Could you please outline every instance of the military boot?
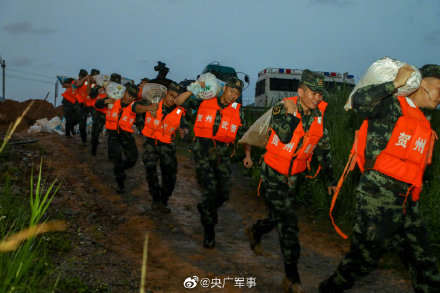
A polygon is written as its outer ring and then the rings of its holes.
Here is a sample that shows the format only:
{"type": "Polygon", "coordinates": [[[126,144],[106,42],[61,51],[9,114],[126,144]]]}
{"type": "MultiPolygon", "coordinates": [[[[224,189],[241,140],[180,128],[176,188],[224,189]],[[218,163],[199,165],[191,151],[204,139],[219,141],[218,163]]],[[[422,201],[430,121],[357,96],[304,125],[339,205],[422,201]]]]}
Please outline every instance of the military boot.
{"type": "Polygon", "coordinates": [[[261,238],[256,235],[252,226],[247,228],[246,229],[245,231],[248,238],[250,247],[257,256],[261,256],[265,254],[264,253],[261,244],[261,238]]]}
{"type": "Polygon", "coordinates": [[[294,283],[286,277],[285,277],[283,281],[283,292],[286,293],[305,293],[305,292],[301,284],[302,283],[296,282],[294,283]]]}
{"type": "Polygon", "coordinates": [[[204,225],[204,234],[203,247],[210,249],[215,247],[215,230],[214,225],[210,224],[211,225],[204,225]]]}
{"type": "Polygon", "coordinates": [[[319,288],[319,293],[343,293],[344,291],[344,290],[335,285],[331,280],[331,278],[328,279],[320,283],[319,288]]]}
{"type": "Polygon", "coordinates": [[[117,190],[116,188],[117,193],[121,194],[125,192],[125,183],[124,185],[125,178],[125,174],[122,178],[118,178],[116,179],[117,183],[117,190]]]}

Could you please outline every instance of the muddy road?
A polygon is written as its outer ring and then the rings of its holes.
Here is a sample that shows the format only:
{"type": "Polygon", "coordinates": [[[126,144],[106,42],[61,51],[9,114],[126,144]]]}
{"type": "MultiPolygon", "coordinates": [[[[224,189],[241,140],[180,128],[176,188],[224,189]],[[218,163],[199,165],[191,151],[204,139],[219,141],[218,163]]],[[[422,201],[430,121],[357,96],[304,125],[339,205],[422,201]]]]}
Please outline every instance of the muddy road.
{"type": "MultiPolygon", "coordinates": [[[[166,215],[150,210],[151,200],[145,178],[145,172],[140,158],[135,166],[127,172],[126,193],[122,196],[115,192],[112,165],[107,159],[106,137],[102,136],[97,157],[91,157],[89,146],[83,146],[78,137],[70,138],[49,134],[40,134],[33,136],[39,139],[38,146],[45,151],[46,170],[63,181],[63,185],[52,206],[56,213],[60,213],[69,221],[69,230],[65,237],[73,242],[73,249],[57,261],[62,272],[67,275],[76,276],[88,284],[101,284],[109,292],[139,292],[143,244],[146,231],[150,236],[147,275],[147,289],[151,292],[282,292],[283,267],[276,230],[262,238],[266,256],[255,256],[250,249],[244,231],[247,226],[266,214],[262,199],[256,196],[255,186],[248,177],[243,176],[239,167],[234,168],[232,193],[229,200],[219,211],[219,223],[216,228],[216,248],[210,251],[202,247],[202,230],[196,205],[200,198],[199,188],[196,182],[194,166],[185,146],[180,147],[178,158],[179,166],[176,188],[170,200],[171,214],[166,215]],[[184,289],[184,280],[195,276],[200,281],[194,289],[184,289]]],[[[338,238],[327,221],[316,221],[304,210],[299,210],[301,253],[299,268],[305,290],[309,292],[318,292],[317,287],[320,281],[331,274],[348,248],[348,242],[338,238]]],[[[361,281],[350,292],[412,292],[407,274],[390,269],[380,268],[361,281]]],[[[137,138],[139,156],[143,153],[142,138],[137,138]]]]}

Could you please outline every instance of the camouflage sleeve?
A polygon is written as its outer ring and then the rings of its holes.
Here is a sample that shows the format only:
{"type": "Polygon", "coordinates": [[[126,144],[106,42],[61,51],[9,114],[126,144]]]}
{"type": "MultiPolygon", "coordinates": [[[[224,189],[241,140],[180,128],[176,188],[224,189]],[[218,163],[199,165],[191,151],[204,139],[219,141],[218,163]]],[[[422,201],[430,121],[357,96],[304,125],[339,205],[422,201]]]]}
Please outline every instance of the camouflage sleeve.
{"type": "Polygon", "coordinates": [[[105,100],[107,99],[98,99],[95,104],[95,107],[99,109],[105,108],[106,107],[105,100]]]}
{"type": "Polygon", "coordinates": [[[376,107],[383,101],[387,98],[391,97],[395,90],[393,82],[387,82],[382,84],[374,85],[370,85],[359,89],[353,94],[352,99],[352,106],[354,111],[359,114],[367,118],[374,118],[383,117],[383,115],[387,115],[386,111],[381,111],[381,107],[376,107]]]}
{"type": "Polygon", "coordinates": [[[333,171],[331,151],[330,137],[329,137],[327,128],[325,126],[323,136],[318,143],[317,147],[315,151],[314,156],[321,166],[321,171],[328,185],[336,185],[335,179],[333,175],[333,171]]]}
{"type": "Polygon", "coordinates": [[[241,137],[243,137],[244,133],[248,130],[248,126],[247,122],[245,118],[243,107],[241,107],[240,110],[240,117],[242,125],[238,129],[236,137],[237,142],[241,137]]]}
{"type": "Polygon", "coordinates": [[[197,96],[192,95],[187,99],[186,99],[184,103],[180,106],[182,107],[188,112],[192,110],[192,109],[197,110],[199,106],[203,100],[196,97],[197,96]]]}
{"type": "Polygon", "coordinates": [[[295,129],[299,124],[300,120],[292,114],[287,113],[285,108],[282,103],[278,103],[273,107],[272,114],[272,120],[271,118],[270,126],[277,135],[282,143],[285,144],[289,143],[292,137],[293,133],[295,129]]]}

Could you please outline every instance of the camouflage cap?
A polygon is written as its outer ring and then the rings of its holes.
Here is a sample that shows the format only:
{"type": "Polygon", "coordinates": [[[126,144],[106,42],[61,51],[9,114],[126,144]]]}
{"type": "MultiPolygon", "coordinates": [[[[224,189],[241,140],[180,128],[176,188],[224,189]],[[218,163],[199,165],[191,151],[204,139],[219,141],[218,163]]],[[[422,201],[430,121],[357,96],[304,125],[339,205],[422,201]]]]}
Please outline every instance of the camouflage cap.
{"type": "Polygon", "coordinates": [[[110,77],[110,81],[112,81],[117,83],[121,83],[121,75],[117,73],[112,73],[110,77]]]}
{"type": "Polygon", "coordinates": [[[320,93],[324,96],[328,96],[328,94],[325,88],[324,77],[324,76],[318,73],[305,69],[302,73],[301,79],[301,83],[305,85],[313,91],[316,92],[320,93]]]}
{"type": "Polygon", "coordinates": [[[79,74],[78,74],[80,78],[82,78],[88,75],[88,74],[87,70],[83,69],[82,68],[79,72],[79,74]]]}
{"type": "Polygon", "coordinates": [[[92,76],[100,74],[100,71],[97,69],[93,68],[92,70],[91,68],[90,75],[92,75],[92,76]]]}
{"type": "Polygon", "coordinates": [[[432,64],[427,64],[420,68],[421,75],[422,73],[422,78],[428,77],[432,77],[439,78],[440,80],[440,65],[432,64]]]}
{"type": "Polygon", "coordinates": [[[131,96],[135,98],[137,98],[138,94],[138,89],[137,87],[130,84],[127,84],[126,87],[126,92],[131,96]]]}
{"type": "Polygon", "coordinates": [[[175,82],[173,81],[171,81],[168,86],[168,90],[173,91],[179,94],[183,93],[185,90],[185,88],[184,88],[175,82]]]}
{"type": "Polygon", "coordinates": [[[236,77],[231,77],[226,83],[225,85],[229,87],[238,89],[241,92],[243,88],[244,84],[243,81],[236,77]]]}

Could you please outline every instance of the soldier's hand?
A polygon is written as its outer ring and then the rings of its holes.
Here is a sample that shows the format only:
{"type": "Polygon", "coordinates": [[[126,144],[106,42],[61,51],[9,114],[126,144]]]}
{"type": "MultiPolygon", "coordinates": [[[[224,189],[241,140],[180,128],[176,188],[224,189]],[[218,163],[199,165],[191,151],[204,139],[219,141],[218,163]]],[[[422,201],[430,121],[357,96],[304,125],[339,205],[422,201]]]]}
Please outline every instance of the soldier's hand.
{"type": "Polygon", "coordinates": [[[157,110],[158,108],[158,104],[156,103],[154,103],[148,106],[149,110],[147,111],[153,112],[157,110]]]}
{"type": "Polygon", "coordinates": [[[111,98],[107,98],[104,102],[106,104],[111,104],[115,103],[116,100],[111,98]]]}
{"type": "Polygon", "coordinates": [[[294,101],[290,100],[284,100],[284,106],[287,112],[287,113],[291,114],[295,114],[293,113],[297,112],[297,107],[294,101]]]}
{"type": "Polygon", "coordinates": [[[243,164],[245,168],[251,168],[253,166],[253,162],[250,156],[246,156],[243,161],[243,164]]]}
{"type": "Polygon", "coordinates": [[[398,72],[393,82],[394,86],[396,89],[401,87],[406,84],[411,75],[414,71],[414,70],[410,65],[406,65],[402,67],[401,67],[398,72]]]}
{"type": "Polygon", "coordinates": [[[328,194],[331,195],[335,193],[336,192],[336,188],[338,187],[334,186],[329,186],[327,187],[328,189],[328,194]]]}

